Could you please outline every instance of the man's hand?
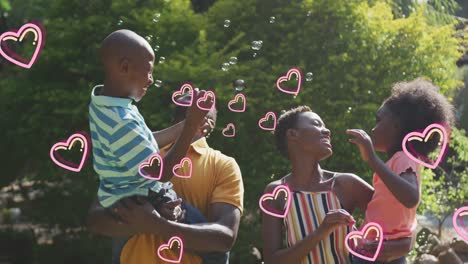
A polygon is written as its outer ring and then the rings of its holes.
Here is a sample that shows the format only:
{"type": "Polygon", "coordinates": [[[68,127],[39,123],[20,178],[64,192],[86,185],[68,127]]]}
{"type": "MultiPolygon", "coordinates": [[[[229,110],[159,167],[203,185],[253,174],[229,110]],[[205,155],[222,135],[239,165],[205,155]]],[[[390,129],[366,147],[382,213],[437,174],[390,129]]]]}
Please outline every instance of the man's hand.
{"type": "Polygon", "coordinates": [[[369,162],[372,159],[376,157],[372,141],[370,137],[365,131],[358,129],[347,129],[345,133],[354,137],[354,138],[349,139],[349,142],[356,144],[359,148],[362,157],[365,162],[369,162]]]}
{"type": "MultiPolygon", "coordinates": [[[[186,114],[186,124],[190,126],[193,126],[197,128],[200,126],[209,110],[203,110],[199,108],[198,109],[197,103],[198,99],[205,97],[206,91],[202,90],[200,91],[194,90],[194,97],[192,106],[189,107],[186,114]]],[[[215,98],[211,97],[213,96],[208,96],[208,98],[199,104],[201,106],[207,109],[211,109],[213,107],[215,98]]]]}
{"type": "Polygon", "coordinates": [[[157,222],[157,220],[161,218],[160,214],[154,209],[152,205],[143,199],[140,199],[137,201],[131,197],[122,199],[113,206],[112,212],[118,216],[121,220],[126,225],[137,233],[151,233],[149,227],[157,222]]]}
{"type": "Polygon", "coordinates": [[[163,203],[156,208],[157,210],[161,215],[163,217],[167,219],[172,221],[181,222],[184,220],[185,214],[184,209],[183,211],[181,207],[182,199],[177,199],[179,200],[172,201],[165,203],[163,203]]]}

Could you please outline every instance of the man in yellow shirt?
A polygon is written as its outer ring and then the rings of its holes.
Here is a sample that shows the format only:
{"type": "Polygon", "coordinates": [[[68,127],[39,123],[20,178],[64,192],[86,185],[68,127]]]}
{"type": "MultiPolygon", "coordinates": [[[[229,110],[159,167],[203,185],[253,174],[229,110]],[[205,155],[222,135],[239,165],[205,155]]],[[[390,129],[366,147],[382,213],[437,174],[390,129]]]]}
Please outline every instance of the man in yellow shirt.
{"type": "MultiPolygon", "coordinates": [[[[182,264],[196,264],[201,263],[201,257],[190,252],[226,252],[230,250],[235,242],[243,209],[243,195],[244,189],[240,170],[235,160],[209,147],[206,141],[206,135],[210,133],[216,120],[216,110],[212,110],[208,114],[203,125],[201,126],[186,155],[192,160],[192,176],[188,178],[172,177],[173,188],[177,195],[193,206],[199,209],[209,221],[205,223],[190,225],[167,220],[159,216],[148,203],[138,204],[129,199],[123,199],[117,213],[121,219],[116,218],[96,201],[91,207],[88,217],[88,226],[91,231],[108,236],[115,237],[130,235],[134,235],[126,244],[122,252],[121,259],[121,264],[160,263],[167,263],[158,257],[157,252],[159,246],[167,242],[169,238],[176,235],[182,238],[185,249],[181,260],[182,264]]],[[[185,118],[185,108],[177,106],[173,121],[174,125],[185,118]]],[[[164,256],[173,259],[177,259],[175,252],[170,251],[164,256]]],[[[165,155],[171,146],[166,146],[161,150],[161,154],[165,155]]],[[[188,167],[183,167],[179,173],[188,173],[188,167]]],[[[188,100],[185,96],[182,100],[188,100]]]]}

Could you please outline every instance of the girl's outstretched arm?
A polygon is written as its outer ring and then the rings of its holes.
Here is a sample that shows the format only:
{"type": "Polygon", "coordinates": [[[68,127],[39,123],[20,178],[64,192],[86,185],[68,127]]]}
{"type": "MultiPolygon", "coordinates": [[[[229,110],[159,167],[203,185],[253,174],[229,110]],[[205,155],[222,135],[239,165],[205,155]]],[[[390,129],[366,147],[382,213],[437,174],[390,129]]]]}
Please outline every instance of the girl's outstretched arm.
{"type": "Polygon", "coordinates": [[[420,197],[419,187],[418,184],[416,174],[411,170],[404,172],[399,175],[392,171],[381,159],[376,156],[376,157],[370,160],[369,164],[373,169],[379,176],[398,201],[408,208],[413,208],[418,205],[420,197]]]}

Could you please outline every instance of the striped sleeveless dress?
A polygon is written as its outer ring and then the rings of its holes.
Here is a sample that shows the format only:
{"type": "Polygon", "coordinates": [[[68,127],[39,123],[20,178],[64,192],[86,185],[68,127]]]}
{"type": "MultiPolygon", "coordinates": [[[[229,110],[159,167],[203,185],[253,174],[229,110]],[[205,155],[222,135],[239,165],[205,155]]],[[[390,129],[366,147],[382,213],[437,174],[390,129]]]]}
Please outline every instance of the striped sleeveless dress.
{"type": "MultiPolygon", "coordinates": [[[[341,203],[336,195],[332,191],[322,192],[307,192],[291,190],[292,199],[290,208],[287,216],[285,217],[284,222],[288,248],[303,239],[319,227],[328,212],[332,210],[342,209],[341,203]]],[[[336,264],[351,263],[351,257],[345,246],[345,237],[350,231],[349,227],[341,226],[334,231],[329,237],[321,241],[299,264],[336,264]]]]}

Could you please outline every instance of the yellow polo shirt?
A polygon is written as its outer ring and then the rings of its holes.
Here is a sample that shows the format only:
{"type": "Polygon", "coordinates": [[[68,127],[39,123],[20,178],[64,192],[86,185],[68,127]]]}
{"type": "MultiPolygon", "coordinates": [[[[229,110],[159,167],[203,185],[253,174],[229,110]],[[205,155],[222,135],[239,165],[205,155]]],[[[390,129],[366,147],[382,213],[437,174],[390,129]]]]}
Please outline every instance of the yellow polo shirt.
{"type": "MultiPolygon", "coordinates": [[[[240,168],[234,159],[225,155],[220,152],[209,147],[204,137],[191,144],[186,156],[192,160],[193,169],[191,178],[183,178],[173,177],[171,181],[178,196],[185,200],[197,208],[209,219],[212,217],[209,214],[211,203],[227,203],[237,207],[242,215],[243,209],[243,200],[244,190],[240,168]]],[[[151,234],[140,234],[132,237],[126,244],[122,252],[121,259],[121,264],[140,264],[167,263],[159,258],[157,254],[157,250],[161,244],[166,242],[151,234]]],[[[201,264],[201,258],[195,255],[185,251],[180,263],[185,264],[201,264]]],[[[171,146],[161,149],[161,154],[165,155],[171,146]]],[[[185,166],[181,169],[184,174],[188,173],[188,166],[185,166]]]]}

